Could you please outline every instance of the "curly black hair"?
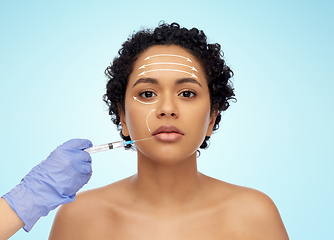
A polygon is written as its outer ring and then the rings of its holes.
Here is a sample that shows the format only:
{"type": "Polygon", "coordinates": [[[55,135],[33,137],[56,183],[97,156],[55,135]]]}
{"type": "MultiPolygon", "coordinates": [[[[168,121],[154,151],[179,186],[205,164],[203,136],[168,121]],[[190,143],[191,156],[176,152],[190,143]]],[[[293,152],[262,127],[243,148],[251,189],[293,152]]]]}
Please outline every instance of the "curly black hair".
{"type": "MultiPolygon", "coordinates": [[[[106,87],[107,89],[106,94],[103,95],[103,99],[109,107],[109,114],[113,123],[116,124],[117,128],[120,132],[121,137],[125,140],[131,140],[130,136],[124,136],[122,133],[118,106],[120,106],[124,112],[125,104],[125,94],[127,86],[128,78],[133,69],[134,62],[142,52],[151,47],[157,45],[177,45],[182,47],[187,50],[199,60],[206,74],[210,94],[211,106],[211,114],[214,110],[218,111],[216,120],[213,129],[214,131],[218,129],[221,118],[221,112],[226,110],[230,105],[230,101],[236,100],[233,86],[230,80],[233,76],[233,72],[226,64],[223,58],[223,54],[221,47],[218,43],[210,44],[207,43],[207,38],[203,31],[196,28],[189,29],[183,28],[177,23],[168,24],[161,22],[158,27],[153,30],[149,29],[141,30],[135,33],[124,42],[121,49],[118,52],[119,56],[114,59],[112,64],[106,68],[105,73],[108,79],[106,87]]],[[[208,146],[208,141],[210,137],[206,136],[204,141],[199,148],[206,149],[208,146]]]]}

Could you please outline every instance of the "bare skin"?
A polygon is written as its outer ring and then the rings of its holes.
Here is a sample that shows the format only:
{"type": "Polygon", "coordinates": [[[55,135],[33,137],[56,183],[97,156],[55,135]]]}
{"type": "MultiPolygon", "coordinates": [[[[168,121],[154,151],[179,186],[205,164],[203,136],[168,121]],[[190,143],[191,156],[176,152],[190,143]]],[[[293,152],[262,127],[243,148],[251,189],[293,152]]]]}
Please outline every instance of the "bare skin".
{"type": "Polygon", "coordinates": [[[137,148],[138,168],[137,174],[107,186],[79,194],[74,202],[61,207],[56,216],[49,240],[84,239],[159,239],[265,239],[280,240],[289,239],[276,206],[269,197],[255,190],[234,185],[208,177],[198,172],[197,167],[196,151],[205,137],[211,135],[217,112],[210,111],[210,97],[204,71],[196,58],[183,48],[176,46],[154,46],[141,54],[135,62],[134,69],[129,78],[126,93],[124,113],[120,111],[123,135],[130,135],[132,139],[141,139],[154,136],[153,139],[136,143],[137,148]],[[155,132],[160,126],[175,126],[182,132],[155,136],[155,132]],[[189,61],[183,59],[182,56],[192,60],[191,67],[197,68],[196,76],[189,75],[189,61]],[[144,75],[141,65],[150,64],[144,75]],[[146,56],[159,56],[148,60],[146,56]],[[167,52],[170,56],[161,56],[167,52]],[[149,124],[149,131],[145,126],[149,124]],[[177,55],[182,57],[171,57],[177,55]],[[134,97],[141,101],[136,101],[134,97]]]}
{"type": "Polygon", "coordinates": [[[8,239],[10,237],[25,225],[24,223],[19,217],[12,209],[5,199],[1,198],[0,199],[0,240],[8,239]]]}
{"type": "Polygon", "coordinates": [[[159,197],[161,204],[147,202],[139,198],[133,183],[137,176],[131,177],[101,188],[81,193],[74,202],[61,207],[57,214],[49,239],[161,239],[279,239],[289,239],[277,209],[269,197],[258,191],[229,184],[198,173],[199,184],[201,189],[192,199],[183,196],[183,202],[173,202],[165,196],[159,197]]]}

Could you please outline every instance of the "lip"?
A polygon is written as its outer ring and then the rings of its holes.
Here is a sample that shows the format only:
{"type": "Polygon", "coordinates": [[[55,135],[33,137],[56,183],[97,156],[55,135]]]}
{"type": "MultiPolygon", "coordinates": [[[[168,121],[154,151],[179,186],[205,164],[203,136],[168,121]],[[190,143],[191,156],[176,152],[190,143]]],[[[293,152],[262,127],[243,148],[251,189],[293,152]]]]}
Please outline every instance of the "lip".
{"type": "Polygon", "coordinates": [[[161,126],[154,131],[152,135],[156,135],[162,133],[175,133],[183,135],[185,134],[182,132],[176,127],[172,125],[163,125],[161,126]]]}
{"type": "Polygon", "coordinates": [[[184,134],[183,132],[176,127],[172,125],[163,125],[154,131],[152,135],[157,139],[163,141],[171,142],[180,139],[184,134]]]}

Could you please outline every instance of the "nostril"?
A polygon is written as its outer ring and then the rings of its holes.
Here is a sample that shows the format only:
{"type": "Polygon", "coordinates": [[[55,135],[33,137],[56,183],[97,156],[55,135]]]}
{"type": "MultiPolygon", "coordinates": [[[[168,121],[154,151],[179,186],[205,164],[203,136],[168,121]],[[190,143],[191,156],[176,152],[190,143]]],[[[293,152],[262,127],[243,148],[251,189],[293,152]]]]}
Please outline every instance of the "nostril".
{"type": "Polygon", "coordinates": [[[163,112],[159,114],[161,117],[165,116],[169,116],[173,117],[177,116],[176,113],[171,112],[173,113],[165,113],[163,112]]]}

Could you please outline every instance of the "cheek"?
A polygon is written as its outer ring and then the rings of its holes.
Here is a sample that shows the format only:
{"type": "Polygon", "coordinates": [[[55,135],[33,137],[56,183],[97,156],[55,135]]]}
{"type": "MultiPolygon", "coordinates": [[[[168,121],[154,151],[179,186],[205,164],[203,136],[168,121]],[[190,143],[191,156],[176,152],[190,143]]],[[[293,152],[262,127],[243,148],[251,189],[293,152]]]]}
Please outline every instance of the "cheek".
{"type": "Polygon", "coordinates": [[[189,122],[189,126],[193,126],[194,128],[196,125],[196,129],[199,131],[201,130],[206,131],[210,121],[210,103],[205,101],[205,102],[198,104],[189,106],[184,108],[183,115],[187,116],[187,121],[189,122]]]}
{"type": "Polygon", "coordinates": [[[150,116],[155,113],[155,109],[152,105],[152,107],[144,106],[136,105],[138,106],[132,106],[127,108],[125,116],[126,122],[128,129],[130,135],[133,140],[145,138],[151,136],[151,127],[149,119],[150,116]]]}
{"type": "Polygon", "coordinates": [[[207,133],[207,131],[210,121],[210,104],[203,103],[205,104],[197,105],[196,107],[192,108],[189,107],[184,109],[184,115],[188,117],[185,120],[184,125],[186,128],[186,132],[189,134],[187,138],[187,141],[189,141],[190,145],[194,147],[195,150],[199,149],[198,148],[203,142],[207,133]]]}

